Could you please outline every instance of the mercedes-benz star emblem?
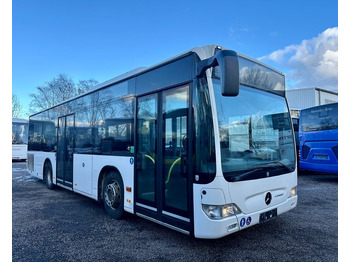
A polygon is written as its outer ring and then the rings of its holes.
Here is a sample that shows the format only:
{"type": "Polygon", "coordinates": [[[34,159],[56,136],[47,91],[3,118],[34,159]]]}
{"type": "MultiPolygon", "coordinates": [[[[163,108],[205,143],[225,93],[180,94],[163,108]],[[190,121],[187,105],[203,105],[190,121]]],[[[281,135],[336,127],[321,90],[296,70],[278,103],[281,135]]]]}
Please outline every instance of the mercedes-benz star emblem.
{"type": "Polygon", "coordinates": [[[266,205],[269,205],[271,203],[272,197],[271,193],[269,192],[268,192],[265,197],[265,201],[266,205]]]}

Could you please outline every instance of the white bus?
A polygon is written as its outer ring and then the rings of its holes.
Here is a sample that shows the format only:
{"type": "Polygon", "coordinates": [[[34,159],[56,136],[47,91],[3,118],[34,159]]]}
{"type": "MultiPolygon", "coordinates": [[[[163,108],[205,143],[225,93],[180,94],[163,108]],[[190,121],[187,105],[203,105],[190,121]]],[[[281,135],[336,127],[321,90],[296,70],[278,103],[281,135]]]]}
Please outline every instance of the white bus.
{"type": "Polygon", "coordinates": [[[27,152],[28,132],[28,120],[15,118],[12,118],[12,160],[27,160],[27,152]]]}
{"type": "Polygon", "coordinates": [[[28,167],[31,174],[45,181],[50,190],[56,185],[102,202],[108,214],[116,219],[120,219],[125,211],[198,238],[218,238],[269,220],[297,206],[297,179],[295,145],[291,120],[285,94],[285,78],[283,74],[261,63],[236,52],[213,45],[196,48],[153,66],[132,71],[96,86],[94,90],[31,116],[29,122],[29,138],[28,167]]]}

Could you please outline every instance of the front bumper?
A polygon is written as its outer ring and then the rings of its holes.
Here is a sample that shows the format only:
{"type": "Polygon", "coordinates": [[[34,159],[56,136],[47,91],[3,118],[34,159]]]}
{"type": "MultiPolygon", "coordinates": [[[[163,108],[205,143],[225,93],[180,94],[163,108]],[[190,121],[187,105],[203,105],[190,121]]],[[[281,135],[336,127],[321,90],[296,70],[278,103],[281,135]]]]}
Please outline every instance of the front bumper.
{"type": "Polygon", "coordinates": [[[278,216],[296,207],[297,205],[298,196],[294,196],[289,198],[284,202],[277,205],[268,207],[259,211],[247,214],[242,213],[242,214],[219,220],[212,220],[207,217],[203,212],[195,218],[194,233],[195,237],[199,238],[210,239],[215,239],[220,238],[238,231],[252,226],[258,224],[260,219],[260,214],[265,213],[273,209],[277,209],[277,216],[278,216]]]}

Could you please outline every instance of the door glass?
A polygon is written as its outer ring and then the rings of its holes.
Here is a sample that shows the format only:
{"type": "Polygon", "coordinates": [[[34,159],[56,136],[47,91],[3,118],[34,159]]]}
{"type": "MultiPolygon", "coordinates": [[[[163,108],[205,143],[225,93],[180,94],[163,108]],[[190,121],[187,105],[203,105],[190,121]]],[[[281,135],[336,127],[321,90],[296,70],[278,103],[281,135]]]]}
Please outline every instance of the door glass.
{"type": "Polygon", "coordinates": [[[64,175],[64,171],[65,147],[65,119],[64,117],[58,119],[58,131],[57,136],[58,134],[57,145],[57,177],[58,181],[63,182],[64,175]]]}
{"type": "Polygon", "coordinates": [[[57,165],[57,176],[58,182],[65,183],[69,186],[73,185],[72,184],[73,178],[73,161],[74,139],[74,115],[68,115],[70,116],[60,117],[58,120],[59,125],[58,126],[58,130],[57,165]]]}
{"type": "Polygon", "coordinates": [[[188,86],[166,91],[163,92],[163,123],[164,127],[163,150],[163,166],[164,200],[163,209],[166,211],[179,214],[186,215],[188,208],[188,160],[188,132],[187,128],[189,101],[189,89],[188,86]]]}
{"type": "Polygon", "coordinates": [[[73,160],[74,140],[74,115],[71,115],[66,117],[66,135],[65,133],[66,139],[66,166],[65,181],[72,182],[73,182],[73,160]]]}
{"type": "Polygon", "coordinates": [[[139,201],[149,205],[155,206],[155,192],[156,162],[157,164],[156,155],[156,138],[157,134],[156,130],[157,122],[157,95],[153,94],[145,97],[139,98],[138,102],[137,121],[137,137],[137,146],[138,150],[137,157],[137,197],[139,201]]]}

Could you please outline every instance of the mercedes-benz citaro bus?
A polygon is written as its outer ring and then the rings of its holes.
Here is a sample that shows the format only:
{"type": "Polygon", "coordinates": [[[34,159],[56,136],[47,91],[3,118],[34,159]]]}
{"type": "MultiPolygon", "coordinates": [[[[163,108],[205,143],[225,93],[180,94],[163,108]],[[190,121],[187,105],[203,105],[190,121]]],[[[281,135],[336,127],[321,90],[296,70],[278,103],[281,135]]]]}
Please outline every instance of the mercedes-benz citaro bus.
{"type": "Polygon", "coordinates": [[[300,147],[300,160],[299,164],[301,169],[312,171],[330,173],[338,173],[338,103],[328,104],[304,109],[300,111],[300,129],[299,133],[300,147]]]}
{"type": "Polygon", "coordinates": [[[30,116],[29,133],[28,169],[32,175],[45,180],[49,189],[59,186],[102,202],[108,214],[116,219],[120,219],[125,211],[198,238],[219,238],[274,218],[297,206],[297,181],[295,143],[290,115],[285,95],[285,76],[279,71],[236,52],[216,45],[210,45],[193,49],[150,67],[137,69],[98,85],[91,91],[30,116]]]}

